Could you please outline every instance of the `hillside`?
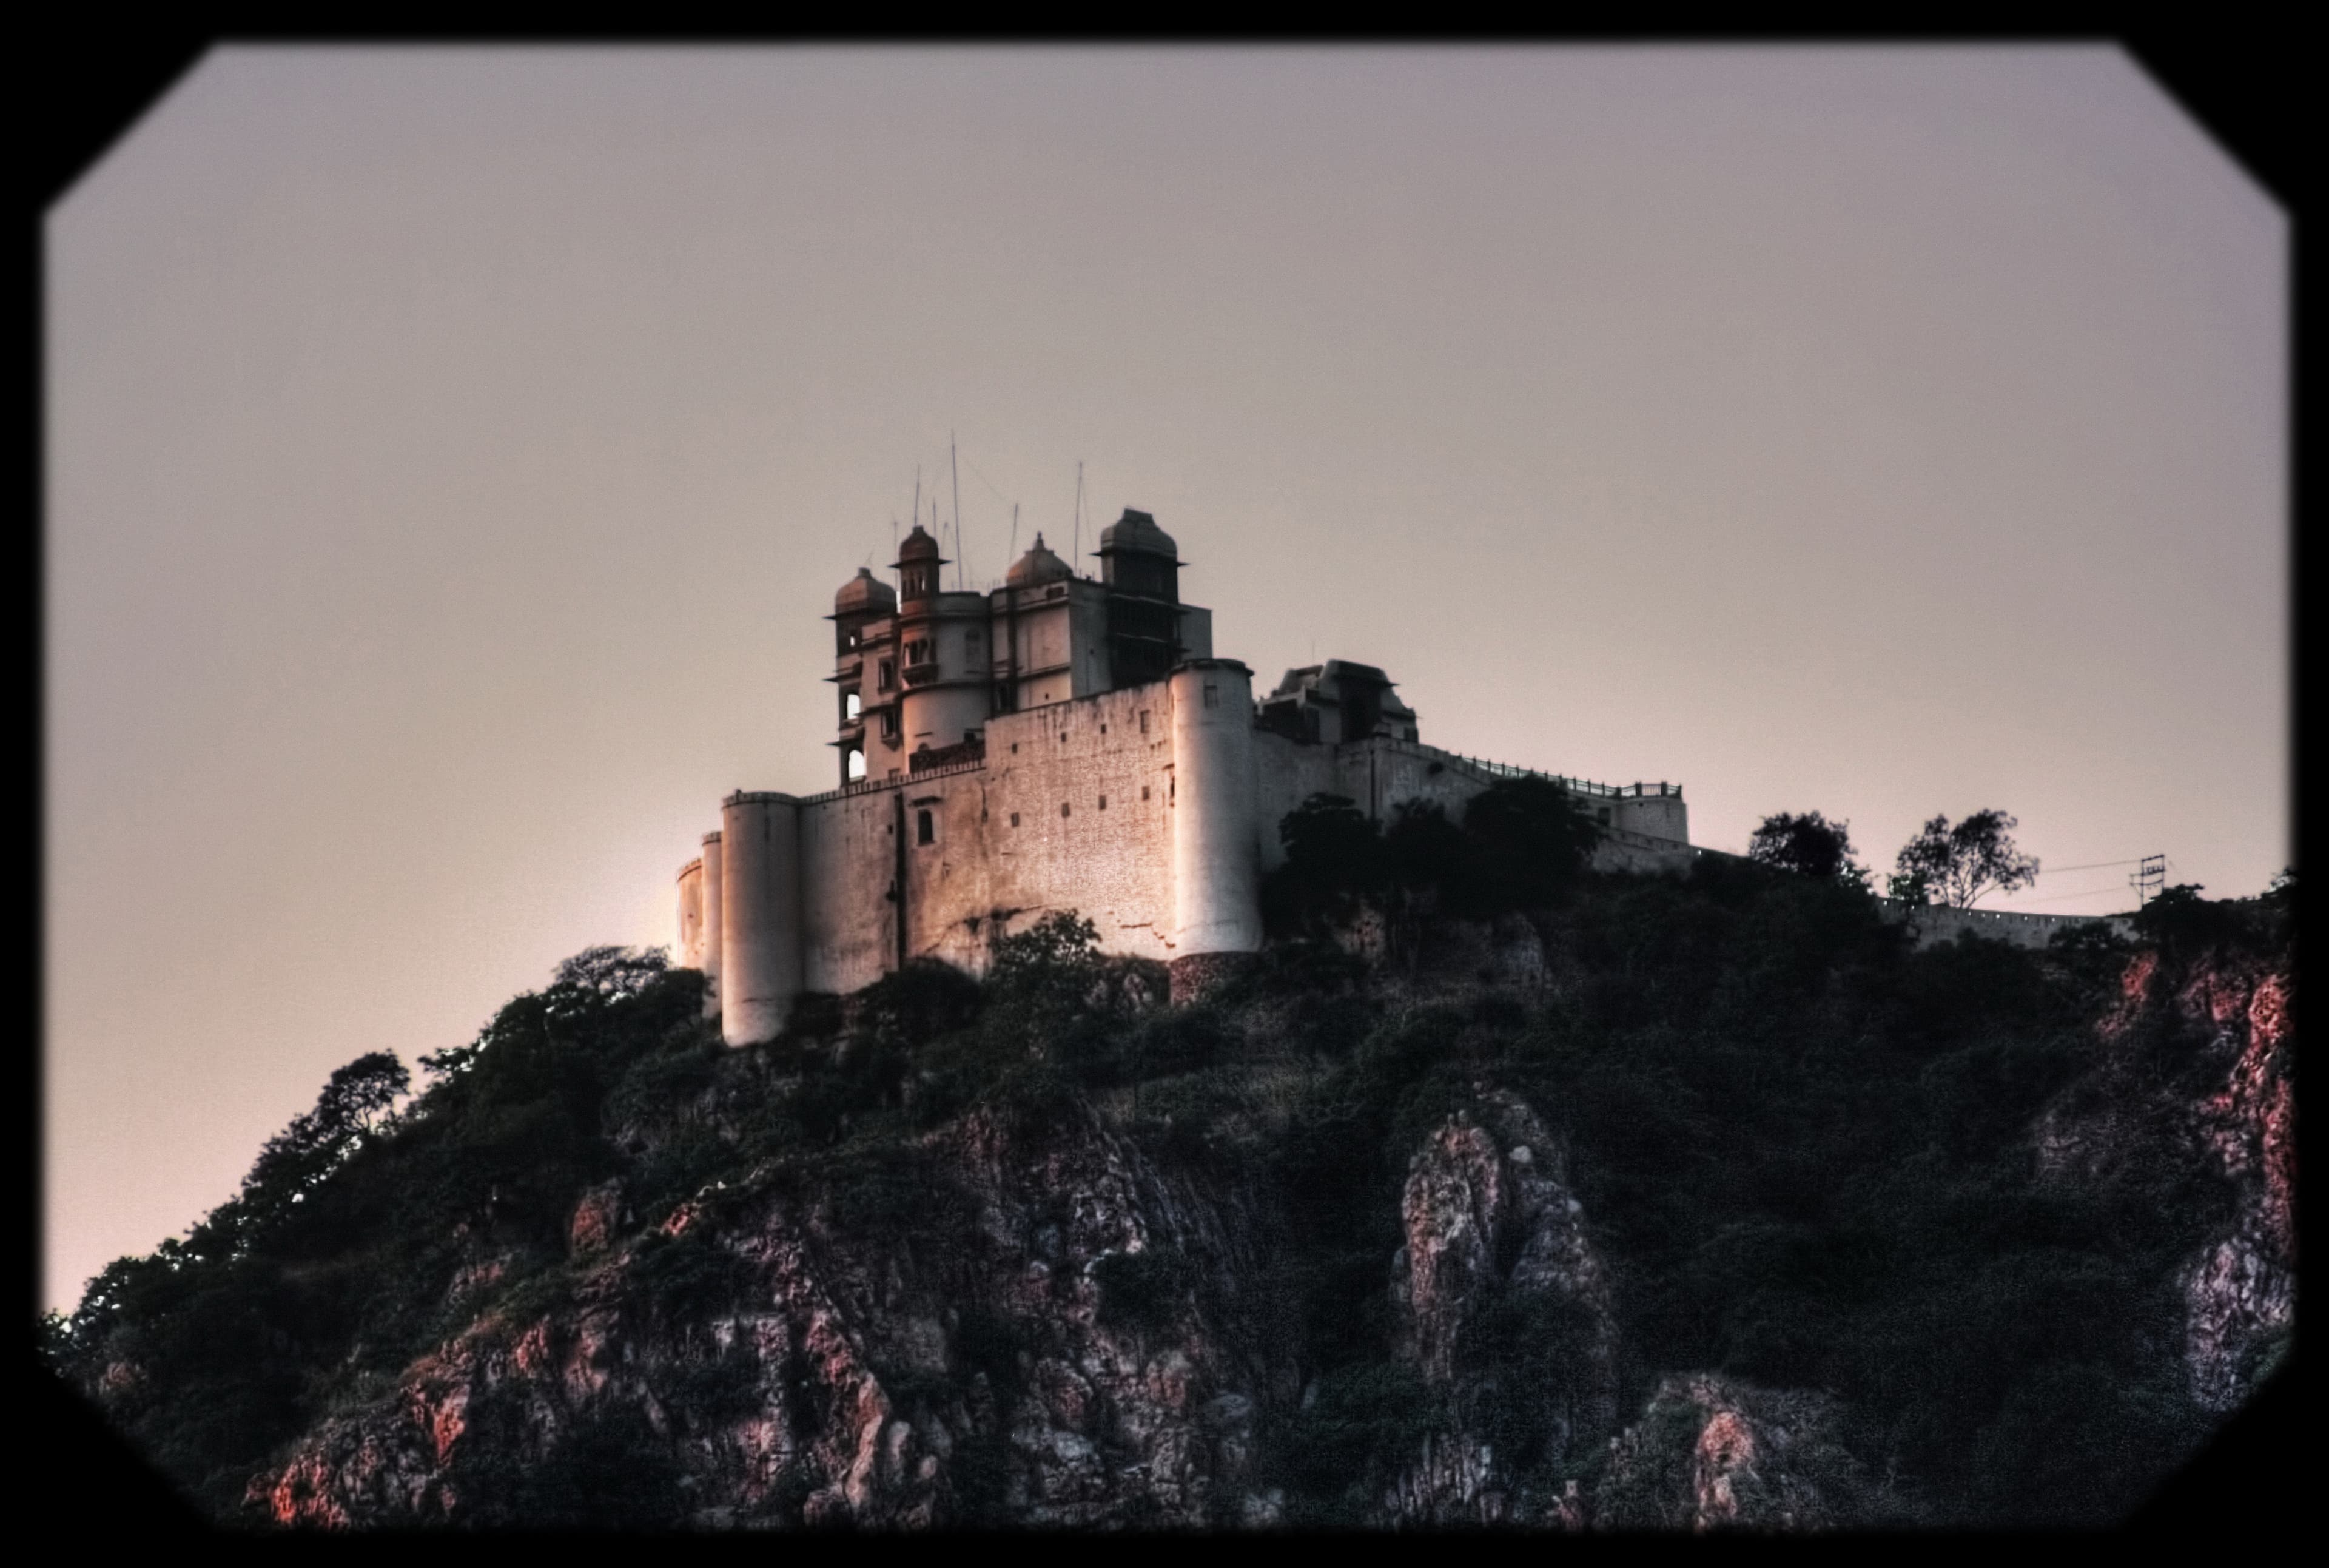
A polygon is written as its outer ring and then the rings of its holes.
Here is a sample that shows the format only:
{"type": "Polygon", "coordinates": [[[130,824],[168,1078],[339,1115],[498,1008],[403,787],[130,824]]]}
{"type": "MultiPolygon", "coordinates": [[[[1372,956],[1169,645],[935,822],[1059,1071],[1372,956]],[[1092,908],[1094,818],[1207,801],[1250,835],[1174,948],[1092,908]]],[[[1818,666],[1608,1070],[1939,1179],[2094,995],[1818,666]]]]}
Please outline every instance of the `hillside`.
{"type": "Polygon", "coordinates": [[[1099,958],[1070,919],[1004,940],[985,984],[930,966],[812,1007],[771,1045],[731,1052],[699,1018],[702,978],[647,955],[595,950],[503,1009],[470,1045],[428,1059],[426,1087],[391,1110],[401,1068],[352,1063],[314,1113],[271,1145],[240,1197],[150,1258],[117,1262],[47,1337],[50,1360],[215,1517],[258,1525],[1197,1526],[1506,1523],[1573,1529],[2093,1524],[2122,1516],[2201,1442],[2285,1351],[2294,1309],[2291,942],[2284,908],[2178,902],[2132,948],[2099,937],[2035,953],[1971,940],[1919,951],[1849,885],[1711,863],[1686,879],[1588,875],[1503,912],[1363,893],[1278,908],[1289,936],[1207,1000],[1172,1007],[1158,966],[1099,958]]]}

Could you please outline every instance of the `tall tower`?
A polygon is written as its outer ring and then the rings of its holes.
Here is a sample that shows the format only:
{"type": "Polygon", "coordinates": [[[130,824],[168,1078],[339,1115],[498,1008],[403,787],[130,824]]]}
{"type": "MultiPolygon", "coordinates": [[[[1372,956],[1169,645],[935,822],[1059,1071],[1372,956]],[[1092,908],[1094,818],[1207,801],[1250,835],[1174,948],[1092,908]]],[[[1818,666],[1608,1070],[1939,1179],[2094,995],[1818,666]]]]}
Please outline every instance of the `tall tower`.
{"type": "Polygon", "coordinates": [[[836,592],[832,619],[835,625],[835,674],[838,732],[835,741],[843,783],[867,777],[880,778],[898,763],[903,751],[899,704],[902,689],[897,675],[895,625],[896,592],[863,568],[836,592]]]}
{"type": "Polygon", "coordinates": [[[1132,685],[1163,678],[1183,655],[1177,579],[1179,565],[1176,543],[1146,512],[1127,508],[1117,522],[1102,530],[1098,553],[1106,590],[1109,660],[1115,685],[1132,685]]]}
{"type": "Polygon", "coordinates": [[[944,560],[935,539],[918,524],[902,543],[897,567],[901,577],[896,620],[903,746],[910,762],[920,753],[953,755],[953,749],[981,739],[990,706],[986,595],[971,591],[945,592],[940,586],[944,560]]]}
{"type": "Polygon", "coordinates": [[[1184,661],[1170,675],[1170,709],[1175,776],[1171,794],[1175,959],[1256,951],[1262,943],[1259,897],[1261,839],[1255,771],[1250,670],[1235,660],[1200,658],[1184,661]]]}

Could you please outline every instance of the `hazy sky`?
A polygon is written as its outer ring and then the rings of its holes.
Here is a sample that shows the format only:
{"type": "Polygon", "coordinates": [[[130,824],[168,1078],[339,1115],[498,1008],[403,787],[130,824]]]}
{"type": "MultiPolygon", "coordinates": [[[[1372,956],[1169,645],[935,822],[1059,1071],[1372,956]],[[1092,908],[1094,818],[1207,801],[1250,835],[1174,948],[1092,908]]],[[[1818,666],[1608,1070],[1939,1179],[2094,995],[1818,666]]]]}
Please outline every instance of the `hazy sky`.
{"type": "MultiPolygon", "coordinates": [[[[234,50],[208,58],[48,219],[47,1296],[62,1304],[110,1257],[146,1250],[229,1195],[259,1146],[355,1055],[445,1048],[588,944],[669,941],[673,880],[731,789],[830,786],[829,596],[860,564],[889,562],[892,527],[960,433],[962,538],[974,583],[1005,567],[1011,512],[1065,546],[1080,458],[1095,518],[1144,506],[1182,542],[1184,591],[1264,684],[1317,656],[1385,666],[1438,745],[1596,779],[1683,780],[1696,841],[1735,850],[1772,810],[1840,815],[1880,869],[1926,816],[2003,807],[2050,867],[2161,853],[2214,895],[2254,893],[2287,859],[2285,217],[2123,56],[2106,49],[234,50]]],[[[2011,908],[2124,908],[2125,866],[2051,874],[2011,908]]]]}

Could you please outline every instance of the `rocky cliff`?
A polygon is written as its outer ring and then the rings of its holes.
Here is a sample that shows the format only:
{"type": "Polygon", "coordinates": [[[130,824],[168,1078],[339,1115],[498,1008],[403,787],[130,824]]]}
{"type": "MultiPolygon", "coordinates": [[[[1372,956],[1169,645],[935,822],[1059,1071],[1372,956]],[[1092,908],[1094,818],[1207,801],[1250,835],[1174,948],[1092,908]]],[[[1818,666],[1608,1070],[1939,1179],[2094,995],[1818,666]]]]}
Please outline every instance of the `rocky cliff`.
{"type": "Polygon", "coordinates": [[[58,1362],[199,1493],[243,1523],[289,1527],[563,1524],[658,1528],[1508,1526],[1550,1529],[1777,1530],[2111,1517],[2243,1401],[2286,1341],[2294,1307],[2293,1023],[2288,965],[2271,954],[1918,952],[1801,894],[1683,886],[1647,927],[1617,892],[1542,919],[1438,928],[1402,967],[1306,948],[1189,1006],[1070,942],[985,992],[931,975],[830,1010],[818,1034],[722,1053],[687,1021],[693,979],[648,964],[597,995],[538,997],[539,1061],[509,1014],[410,1110],[314,1189],[338,1218],[210,1264],[278,1328],[252,1355],[298,1365],[278,1414],[233,1440],[176,1424],[197,1387],[165,1324],[201,1308],[128,1270],[70,1327],[58,1362]],[[315,1306],[334,1270],[366,1285],[315,1306]],[[527,1185],[510,1152],[551,1148],[527,1185]]]}

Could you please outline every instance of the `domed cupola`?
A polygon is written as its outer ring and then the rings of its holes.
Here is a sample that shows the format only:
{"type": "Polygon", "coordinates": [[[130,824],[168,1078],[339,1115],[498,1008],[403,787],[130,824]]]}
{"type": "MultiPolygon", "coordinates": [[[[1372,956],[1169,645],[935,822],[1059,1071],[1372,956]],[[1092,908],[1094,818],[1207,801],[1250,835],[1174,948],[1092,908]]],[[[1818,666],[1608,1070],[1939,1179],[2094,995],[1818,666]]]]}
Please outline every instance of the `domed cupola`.
{"type": "Polygon", "coordinates": [[[902,598],[908,601],[935,598],[940,590],[940,568],[948,562],[941,556],[938,543],[918,523],[902,543],[896,566],[900,573],[902,598]]]}
{"type": "Polygon", "coordinates": [[[1049,549],[1039,533],[1032,547],[1010,567],[1006,574],[1006,584],[1013,589],[1029,588],[1068,580],[1074,576],[1071,567],[1049,549]]]}
{"type": "Polygon", "coordinates": [[[890,586],[874,576],[868,568],[860,568],[855,577],[837,590],[834,599],[834,618],[867,616],[875,617],[893,613],[896,604],[896,594],[890,586]]]}
{"type": "Polygon", "coordinates": [[[1177,602],[1177,546],[1173,538],[1157,525],[1150,513],[1127,508],[1118,521],[1101,531],[1099,550],[1105,583],[1117,593],[1177,602]]]}
{"type": "Polygon", "coordinates": [[[1177,559],[1177,546],[1174,538],[1157,525],[1152,514],[1127,507],[1118,521],[1101,530],[1099,550],[1103,556],[1120,552],[1133,552],[1177,559]]]}

